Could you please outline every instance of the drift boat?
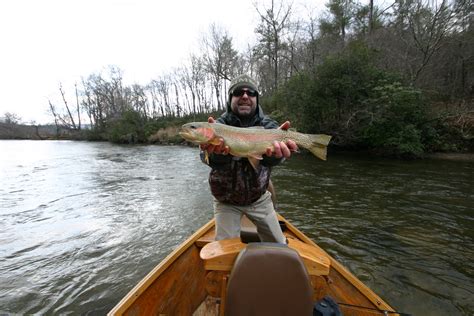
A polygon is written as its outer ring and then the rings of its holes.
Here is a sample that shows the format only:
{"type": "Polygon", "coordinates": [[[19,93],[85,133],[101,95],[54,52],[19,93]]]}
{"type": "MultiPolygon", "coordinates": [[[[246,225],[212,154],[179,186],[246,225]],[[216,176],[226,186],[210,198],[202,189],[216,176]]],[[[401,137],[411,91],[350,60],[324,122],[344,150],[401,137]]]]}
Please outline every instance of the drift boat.
{"type": "Polygon", "coordinates": [[[214,220],[210,221],[191,236],[161,262],[143,279],[110,311],[108,315],[297,315],[313,315],[313,308],[319,311],[330,308],[332,303],[337,303],[336,308],[344,315],[400,315],[390,306],[344,267],[283,217],[279,215],[280,224],[288,242],[288,246],[271,243],[259,243],[254,225],[244,216],[242,220],[242,233],[240,238],[218,241],[214,240],[214,220]],[[324,300],[329,296],[329,301],[324,300]]]}

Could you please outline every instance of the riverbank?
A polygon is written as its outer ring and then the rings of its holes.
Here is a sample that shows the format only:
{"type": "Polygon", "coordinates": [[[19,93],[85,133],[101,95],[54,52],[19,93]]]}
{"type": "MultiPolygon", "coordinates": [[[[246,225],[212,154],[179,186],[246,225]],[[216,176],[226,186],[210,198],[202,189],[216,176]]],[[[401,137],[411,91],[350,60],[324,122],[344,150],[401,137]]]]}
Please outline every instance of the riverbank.
{"type": "Polygon", "coordinates": [[[55,139],[70,140],[79,140],[83,138],[83,135],[81,135],[80,131],[71,130],[61,126],[57,126],[52,124],[46,125],[26,125],[22,124],[6,123],[0,122],[0,140],[10,140],[14,139],[19,140],[51,140],[55,139]]]}
{"type": "MultiPolygon", "coordinates": [[[[94,140],[92,139],[87,139],[87,133],[81,133],[81,131],[75,131],[52,125],[27,125],[0,123],[0,139],[9,140],[9,139],[38,140],[94,140]]],[[[152,145],[182,145],[187,146],[192,145],[181,139],[178,134],[179,126],[167,126],[169,127],[159,129],[148,137],[147,144],[152,145]]],[[[474,161],[474,152],[437,152],[433,153],[427,153],[417,158],[424,159],[446,160],[457,161],[474,161]]],[[[367,156],[385,156],[380,153],[375,154],[369,151],[350,150],[339,148],[335,148],[330,145],[329,152],[355,154],[367,156]]],[[[134,142],[124,142],[122,143],[134,144],[134,142]]]]}
{"type": "Polygon", "coordinates": [[[370,151],[353,150],[341,149],[335,149],[330,146],[328,149],[328,158],[332,155],[347,155],[352,156],[382,158],[401,160],[443,160],[471,162],[474,162],[474,152],[442,152],[426,153],[422,156],[415,159],[404,158],[389,156],[384,156],[383,154],[370,152],[370,151]]]}
{"type": "Polygon", "coordinates": [[[429,154],[424,158],[430,159],[443,160],[462,161],[466,161],[470,162],[474,161],[474,153],[431,153],[433,154],[429,154]]]}

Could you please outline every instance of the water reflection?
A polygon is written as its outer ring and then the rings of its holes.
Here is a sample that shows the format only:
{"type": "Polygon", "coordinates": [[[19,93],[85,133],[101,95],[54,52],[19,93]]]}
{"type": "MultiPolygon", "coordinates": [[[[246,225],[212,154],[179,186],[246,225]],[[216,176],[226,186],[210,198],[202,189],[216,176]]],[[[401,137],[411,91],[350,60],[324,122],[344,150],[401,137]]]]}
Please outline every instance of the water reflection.
{"type": "Polygon", "coordinates": [[[474,291],[471,285],[474,277],[473,224],[473,164],[441,161],[426,161],[404,162],[389,160],[372,160],[355,156],[349,158],[334,155],[326,162],[317,162],[306,156],[293,157],[292,162],[277,170],[274,176],[279,196],[281,212],[344,264],[363,281],[400,310],[417,315],[439,315],[472,314],[474,307],[471,299],[474,291]]]}
{"type": "MultiPolygon", "coordinates": [[[[196,148],[145,146],[119,146],[103,143],[67,142],[0,141],[0,312],[54,314],[105,313],[166,255],[212,216],[212,206],[207,182],[208,168],[198,160],[196,148]]],[[[273,171],[281,213],[338,259],[363,281],[398,309],[417,315],[469,315],[474,312],[472,284],[474,280],[473,251],[473,164],[436,161],[405,162],[332,155],[326,163],[307,155],[298,155],[273,171]]]]}
{"type": "Polygon", "coordinates": [[[2,178],[0,208],[1,229],[0,234],[0,312],[61,314],[91,312],[105,312],[160,260],[189,235],[211,217],[209,196],[208,195],[205,168],[198,168],[197,151],[178,147],[138,147],[116,146],[105,143],[57,142],[2,142],[2,154],[0,158],[2,178]]]}

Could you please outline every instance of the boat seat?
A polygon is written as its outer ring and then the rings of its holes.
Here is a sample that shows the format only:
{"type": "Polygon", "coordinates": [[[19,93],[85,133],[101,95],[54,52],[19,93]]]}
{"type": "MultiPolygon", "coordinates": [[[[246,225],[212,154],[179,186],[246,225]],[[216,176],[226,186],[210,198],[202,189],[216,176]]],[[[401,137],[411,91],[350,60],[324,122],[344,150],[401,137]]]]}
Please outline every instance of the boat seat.
{"type": "MultiPolygon", "coordinates": [[[[207,244],[201,249],[200,254],[201,259],[204,261],[204,266],[206,270],[225,271],[231,271],[238,254],[248,245],[241,242],[240,238],[235,238],[211,242],[207,244]]],[[[309,274],[314,276],[327,275],[329,274],[330,264],[329,258],[319,249],[296,239],[288,238],[288,247],[295,250],[301,258],[309,274]]]]}
{"type": "Polygon", "coordinates": [[[224,309],[226,316],[241,315],[312,315],[313,306],[312,297],[312,287],[306,268],[297,251],[285,245],[274,243],[250,243],[239,253],[232,270],[227,285],[227,290],[224,309]]]}

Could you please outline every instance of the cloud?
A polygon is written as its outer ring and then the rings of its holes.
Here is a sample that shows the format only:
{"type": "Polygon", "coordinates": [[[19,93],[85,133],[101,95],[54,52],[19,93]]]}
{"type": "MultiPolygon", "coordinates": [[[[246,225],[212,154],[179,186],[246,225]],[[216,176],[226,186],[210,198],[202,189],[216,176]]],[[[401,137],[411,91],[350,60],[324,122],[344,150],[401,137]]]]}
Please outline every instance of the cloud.
{"type": "Polygon", "coordinates": [[[0,59],[0,117],[7,111],[18,114],[25,121],[34,120],[39,123],[51,122],[47,112],[49,98],[59,98],[58,83],[62,83],[67,93],[73,94],[74,83],[93,73],[99,72],[109,65],[115,65],[122,69],[127,81],[145,84],[155,77],[181,65],[191,52],[199,51],[198,39],[208,31],[209,25],[215,22],[224,27],[234,39],[235,46],[242,50],[255,40],[254,29],[258,22],[257,16],[251,0],[239,1],[205,0],[196,1],[178,0],[166,1],[144,0],[41,0],[20,0],[16,1],[2,1],[0,5],[0,40],[2,53],[0,59]]]}

